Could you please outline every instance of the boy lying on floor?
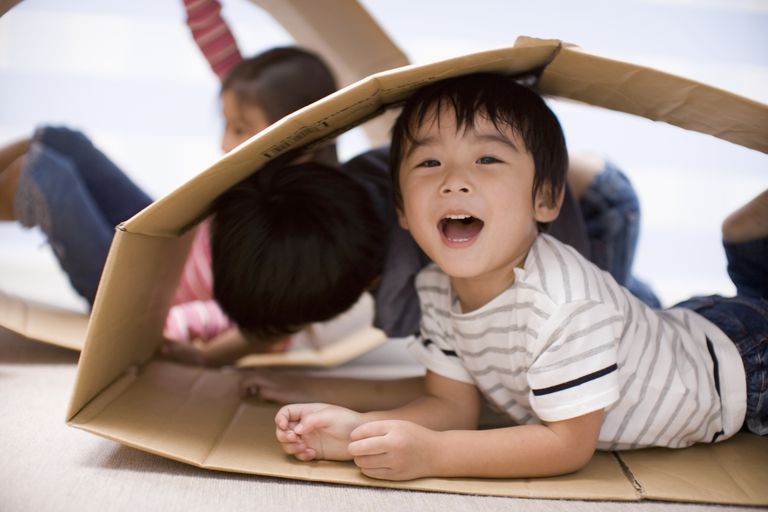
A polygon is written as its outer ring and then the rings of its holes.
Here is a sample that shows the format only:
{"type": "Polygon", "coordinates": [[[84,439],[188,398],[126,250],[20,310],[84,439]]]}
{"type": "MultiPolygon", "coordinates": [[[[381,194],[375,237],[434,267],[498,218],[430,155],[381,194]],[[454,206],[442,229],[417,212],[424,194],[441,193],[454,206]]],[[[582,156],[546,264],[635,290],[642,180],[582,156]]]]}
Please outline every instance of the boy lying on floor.
{"type": "Polygon", "coordinates": [[[285,452],[303,461],[316,459],[353,460],[367,476],[396,480],[433,476],[526,477],[556,475],[585,467],[596,449],[615,450],[656,446],[679,447],[725,440],[744,427],[760,435],[768,434],[768,300],[768,190],[728,219],[724,226],[725,246],[738,297],[728,299],[717,296],[692,299],[663,312],[651,309],[567,245],[546,234],[546,225],[559,215],[568,154],[561,127],[540,96],[504,75],[478,74],[443,80],[421,89],[408,100],[394,128],[391,169],[400,221],[434,263],[421,271],[416,281],[422,313],[421,334],[412,347],[427,369],[425,395],[395,410],[363,413],[327,404],[285,405],[276,415],[276,435],[285,452]],[[476,431],[482,395],[510,417],[512,427],[476,431]]]}

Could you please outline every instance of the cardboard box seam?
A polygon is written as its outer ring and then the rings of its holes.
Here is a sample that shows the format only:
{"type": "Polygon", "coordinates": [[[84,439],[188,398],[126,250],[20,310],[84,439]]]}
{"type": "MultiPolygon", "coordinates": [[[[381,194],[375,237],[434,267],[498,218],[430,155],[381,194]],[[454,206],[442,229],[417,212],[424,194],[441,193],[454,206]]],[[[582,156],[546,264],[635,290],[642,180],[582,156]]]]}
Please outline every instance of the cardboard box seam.
{"type": "Polygon", "coordinates": [[[612,454],[619,465],[624,475],[635,490],[638,500],[642,501],[647,499],[645,491],[640,481],[637,479],[629,465],[624,461],[619,452],[611,451],[612,454]]]}
{"type": "Polygon", "coordinates": [[[67,419],[67,424],[74,425],[80,424],[84,425],[96,417],[125,391],[129,389],[130,385],[136,381],[140,372],[139,364],[135,364],[125,369],[127,370],[117,377],[97,394],[89,400],[77,411],[67,419]],[[87,409],[94,409],[91,411],[87,409]]]}

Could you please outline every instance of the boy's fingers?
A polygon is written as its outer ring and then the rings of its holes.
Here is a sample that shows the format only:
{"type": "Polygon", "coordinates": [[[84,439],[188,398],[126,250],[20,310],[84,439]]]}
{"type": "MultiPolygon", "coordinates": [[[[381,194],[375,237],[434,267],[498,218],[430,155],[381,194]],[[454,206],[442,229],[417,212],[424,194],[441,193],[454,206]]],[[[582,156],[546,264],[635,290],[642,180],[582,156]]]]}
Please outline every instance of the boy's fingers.
{"type": "Polygon", "coordinates": [[[387,480],[394,480],[392,470],[389,468],[361,468],[361,472],[365,475],[371,478],[387,480]]]}
{"type": "Polygon", "coordinates": [[[299,435],[304,435],[316,430],[326,428],[332,424],[331,417],[326,411],[322,410],[317,412],[308,414],[300,419],[299,423],[294,430],[299,435]]]}
{"type": "Polygon", "coordinates": [[[311,448],[307,448],[294,456],[298,459],[305,462],[313,460],[316,458],[317,454],[315,450],[311,448]]]}
{"type": "Polygon", "coordinates": [[[379,455],[387,452],[387,448],[384,441],[383,437],[379,436],[374,436],[351,442],[348,446],[348,450],[351,455],[356,458],[358,457],[379,455]]]}
{"type": "Polygon", "coordinates": [[[370,455],[354,457],[354,462],[359,468],[367,470],[378,469],[391,469],[389,466],[389,460],[387,456],[379,454],[377,455],[370,455]]]}
{"type": "Polygon", "coordinates": [[[301,410],[299,406],[295,405],[289,405],[281,408],[277,413],[275,417],[275,422],[278,427],[285,430],[291,422],[295,423],[301,420],[301,410]]]}
{"type": "Polygon", "coordinates": [[[280,443],[296,443],[300,438],[292,430],[288,429],[280,429],[279,426],[276,430],[276,437],[280,443]]]}
{"type": "Polygon", "coordinates": [[[297,456],[304,453],[309,448],[303,443],[287,443],[282,445],[284,451],[288,454],[297,456]]]}
{"type": "Polygon", "coordinates": [[[362,424],[350,432],[350,441],[356,441],[376,436],[382,436],[388,433],[393,423],[389,420],[382,420],[378,421],[374,421],[362,424]]]}

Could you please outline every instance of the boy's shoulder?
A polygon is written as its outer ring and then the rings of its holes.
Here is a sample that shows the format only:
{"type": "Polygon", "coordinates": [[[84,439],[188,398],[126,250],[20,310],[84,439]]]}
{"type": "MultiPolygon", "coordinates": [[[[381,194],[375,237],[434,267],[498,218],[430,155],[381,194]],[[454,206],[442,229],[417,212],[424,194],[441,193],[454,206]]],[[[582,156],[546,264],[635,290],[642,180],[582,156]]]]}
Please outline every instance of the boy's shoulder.
{"type": "Polygon", "coordinates": [[[522,270],[518,274],[518,286],[534,288],[546,295],[555,303],[562,304],[599,298],[601,302],[604,297],[598,290],[610,288],[612,293],[621,293],[620,287],[608,273],[604,272],[583,256],[574,248],[545,233],[540,233],[529,251],[522,270]]]}

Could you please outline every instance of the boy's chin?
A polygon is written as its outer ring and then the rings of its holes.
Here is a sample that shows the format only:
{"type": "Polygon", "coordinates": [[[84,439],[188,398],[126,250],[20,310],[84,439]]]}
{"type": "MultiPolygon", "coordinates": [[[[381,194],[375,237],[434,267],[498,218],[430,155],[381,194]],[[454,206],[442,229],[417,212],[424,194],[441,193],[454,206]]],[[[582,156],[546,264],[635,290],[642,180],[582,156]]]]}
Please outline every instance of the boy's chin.
{"type": "Polygon", "coordinates": [[[456,260],[452,261],[441,261],[436,262],[443,272],[453,279],[473,279],[479,277],[482,273],[482,269],[478,266],[476,261],[467,261],[456,260]]]}

